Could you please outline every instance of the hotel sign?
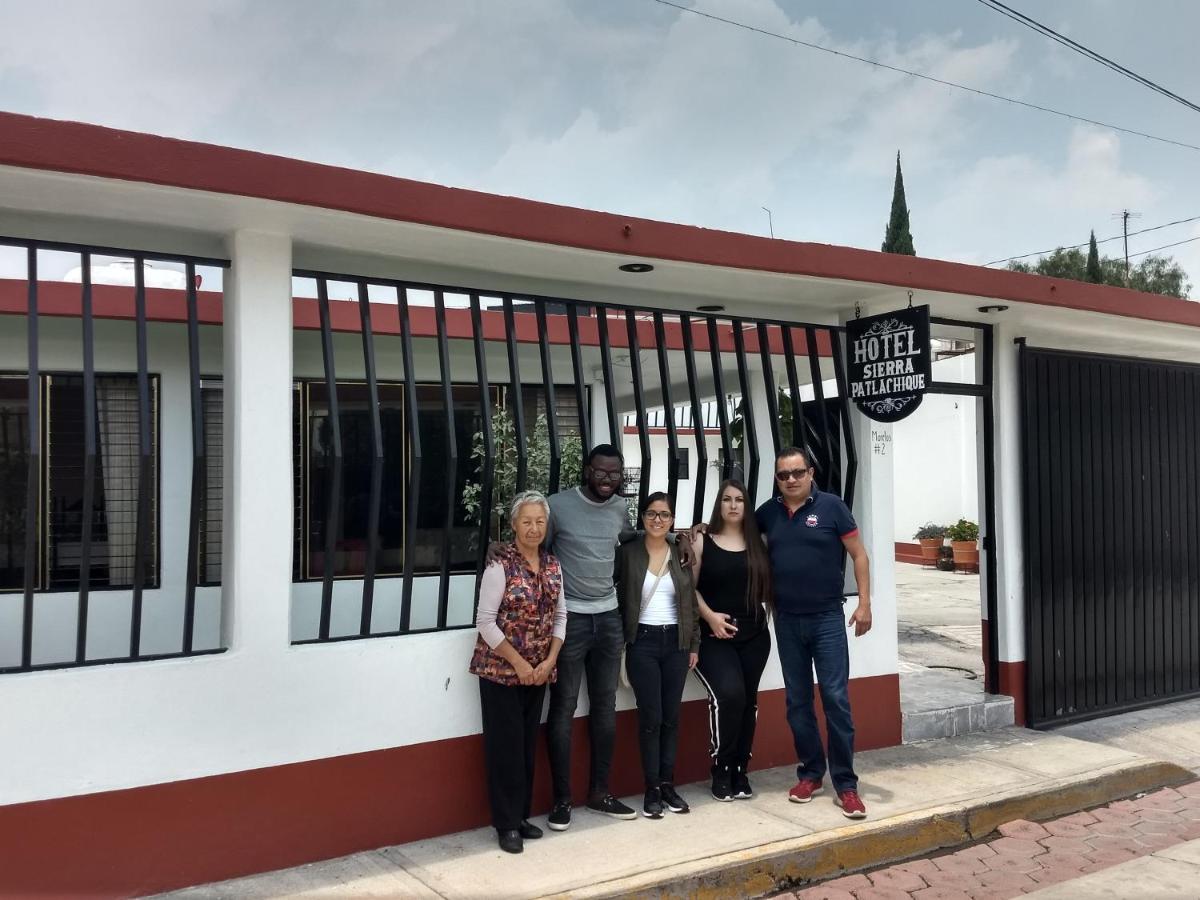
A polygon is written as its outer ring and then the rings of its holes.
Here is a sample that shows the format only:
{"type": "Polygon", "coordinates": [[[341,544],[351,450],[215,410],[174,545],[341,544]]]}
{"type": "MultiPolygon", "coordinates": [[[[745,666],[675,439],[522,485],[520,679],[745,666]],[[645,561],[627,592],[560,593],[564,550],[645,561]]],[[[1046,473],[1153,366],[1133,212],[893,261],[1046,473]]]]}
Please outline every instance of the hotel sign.
{"type": "Polygon", "coordinates": [[[893,422],[908,417],[918,406],[931,381],[931,360],[929,306],[923,305],[877,315],[853,319],[846,323],[848,358],[848,387],[850,397],[867,417],[880,422],[893,422]]]}

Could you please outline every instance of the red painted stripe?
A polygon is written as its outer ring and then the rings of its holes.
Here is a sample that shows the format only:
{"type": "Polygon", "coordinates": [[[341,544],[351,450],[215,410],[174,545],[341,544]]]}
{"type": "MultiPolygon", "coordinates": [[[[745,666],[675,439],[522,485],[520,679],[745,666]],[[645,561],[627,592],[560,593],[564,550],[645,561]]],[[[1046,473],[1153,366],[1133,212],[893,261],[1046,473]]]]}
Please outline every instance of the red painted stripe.
{"type": "MultiPolygon", "coordinates": [[[[999,693],[1014,697],[1014,707],[1015,725],[1024,726],[1027,721],[1027,695],[1026,691],[1027,665],[1025,661],[999,661],[999,693]]],[[[985,630],[984,634],[986,642],[987,634],[985,630]]]]}
{"type": "Polygon", "coordinates": [[[4,113],[0,115],[0,164],[244,196],[362,214],[368,216],[621,255],[896,286],[1061,307],[1200,327],[1200,304],[1127,290],[915,257],[820,244],[787,241],[615,215],[425,183],[248,151],[84,124],[4,113]]]}
{"type": "MultiPolygon", "coordinates": [[[[256,873],[481,826],[489,822],[481,737],[474,736],[131,789],[0,807],[0,896],[116,898],[145,894],[256,873]]],[[[901,739],[898,675],[853,679],[849,688],[856,713],[856,744],[860,750],[896,745],[901,739]]],[[[782,689],[761,692],[754,758],[755,769],[795,762],[782,689]]],[[[685,783],[708,777],[706,701],[691,701],[682,710],[678,776],[685,783]]],[[[613,786],[617,794],[641,792],[634,711],[619,712],[613,786]]],[[[587,782],[586,720],[576,719],[573,783],[581,801],[587,782]]],[[[535,809],[543,814],[550,806],[548,763],[540,752],[535,809]]]]}
{"type": "MultiPolygon", "coordinates": [[[[61,282],[38,282],[38,306],[40,315],[59,317],[77,317],[81,314],[80,285],[61,282]]],[[[135,315],[134,288],[125,286],[95,285],[93,289],[94,316],[107,319],[132,320],[135,315]]],[[[147,288],[147,316],[150,321],[186,322],[186,298],[183,290],[147,288]]],[[[27,282],[19,279],[0,279],[0,314],[25,314],[27,310],[27,282]]],[[[331,327],[334,331],[357,333],[362,328],[357,301],[330,300],[331,327]]],[[[370,303],[375,334],[399,335],[399,309],[396,304],[370,303]]],[[[320,330],[318,300],[298,297],[293,299],[293,325],[300,330],[320,330]]],[[[198,313],[200,324],[222,324],[222,294],[203,290],[198,293],[198,313]]],[[[412,330],[415,337],[435,337],[437,333],[433,307],[409,306],[412,330]]],[[[450,339],[473,339],[469,309],[446,309],[447,334],[450,339]]],[[[481,319],[486,340],[503,341],[506,337],[502,312],[483,310],[481,319]]],[[[548,342],[557,345],[569,345],[568,319],[564,314],[547,316],[548,342]]],[[[518,314],[514,318],[518,342],[536,344],[540,340],[534,315],[518,314]]],[[[616,349],[629,348],[628,335],[623,314],[619,319],[610,315],[610,345],[616,349]]],[[[596,319],[579,318],[579,340],[583,346],[600,346],[596,319]]],[[[657,345],[652,321],[637,322],[638,341],[642,350],[653,350],[657,345]]],[[[667,349],[683,351],[681,323],[664,322],[667,349]]],[[[711,344],[704,322],[691,324],[695,351],[707,352],[711,344]]],[[[732,325],[718,324],[718,348],[724,353],[734,353],[732,325]]],[[[770,327],[768,343],[772,354],[783,354],[781,327],[770,327]]],[[[817,332],[818,354],[826,358],[833,354],[829,331],[817,332]]],[[[792,329],[794,352],[799,356],[807,355],[807,342],[802,329],[792,329]]],[[[758,354],[760,346],[757,332],[745,333],[747,354],[758,354]]]]}

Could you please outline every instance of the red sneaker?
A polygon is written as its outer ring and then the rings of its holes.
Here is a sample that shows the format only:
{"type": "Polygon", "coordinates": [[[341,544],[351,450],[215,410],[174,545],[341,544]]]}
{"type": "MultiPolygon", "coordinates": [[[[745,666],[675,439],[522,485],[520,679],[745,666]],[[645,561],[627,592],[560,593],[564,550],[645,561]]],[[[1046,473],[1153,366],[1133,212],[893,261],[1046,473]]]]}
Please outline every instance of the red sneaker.
{"type": "Polygon", "coordinates": [[[834,804],[841,808],[844,816],[853,819],[861,819],[866,817],[867,813],[865,806],[856,790],[839,791],[834,799],[834,804]]]}
{"type": "Polygon", "coordinates": [[[813,796],[823,792],[822,780],[817,779],[801,779],[797,783],[789,792],[788,797],[789,801],[799,803],[806,803],[810,802],[813,796]]]}

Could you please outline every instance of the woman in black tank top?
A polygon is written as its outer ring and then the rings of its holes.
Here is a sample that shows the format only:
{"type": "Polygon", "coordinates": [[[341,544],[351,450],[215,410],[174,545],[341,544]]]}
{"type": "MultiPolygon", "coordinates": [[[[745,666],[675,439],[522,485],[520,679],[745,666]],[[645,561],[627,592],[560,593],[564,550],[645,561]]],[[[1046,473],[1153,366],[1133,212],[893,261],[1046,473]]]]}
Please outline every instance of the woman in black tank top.
{"type": "Polygon", "coordinates": [[[695,546],[694,566],[697,598],[702,620],[702,636],[697,674],[709,696],[712,769],[712,794],[717,800],[747,799],[754,795],[747,776],[757,714],[757,687],[770,653],[771,641],[766,622],[771,593],[769,561],[753,515],[747,507],[745,487],[737,480],[723,481],[703,540],[695,546]]]}

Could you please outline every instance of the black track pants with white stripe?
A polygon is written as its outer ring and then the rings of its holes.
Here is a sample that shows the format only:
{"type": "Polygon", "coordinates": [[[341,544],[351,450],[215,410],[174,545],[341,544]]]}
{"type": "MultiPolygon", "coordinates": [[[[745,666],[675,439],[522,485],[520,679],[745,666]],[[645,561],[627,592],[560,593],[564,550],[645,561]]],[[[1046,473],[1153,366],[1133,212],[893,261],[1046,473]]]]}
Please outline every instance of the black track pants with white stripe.
{"type": "Polygon", "coordinates": [[[710,755],[715,765],[745,769],[750,759],[756,724],[758,685],[771,651],[770,630],[764,627],[756,635],[747,638],[718,639],[706,634],[702,638],[696,674],[709,694],[710,755]]]}

